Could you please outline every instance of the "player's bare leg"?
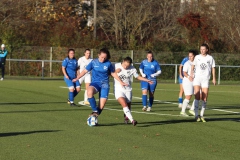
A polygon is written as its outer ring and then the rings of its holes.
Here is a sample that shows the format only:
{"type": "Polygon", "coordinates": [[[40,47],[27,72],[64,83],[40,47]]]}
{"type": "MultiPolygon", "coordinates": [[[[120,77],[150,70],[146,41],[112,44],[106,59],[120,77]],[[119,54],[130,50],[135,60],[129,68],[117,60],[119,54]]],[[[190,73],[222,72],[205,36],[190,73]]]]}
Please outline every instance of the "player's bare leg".
{"type": "Polygon", "coordinates": [[[205,122],[206,122],[204,118],[204,112],[206,108],[208,93],[208,88],[202,88],[202,106],[200,114],[201,118],[202,121],[205,122]]]}

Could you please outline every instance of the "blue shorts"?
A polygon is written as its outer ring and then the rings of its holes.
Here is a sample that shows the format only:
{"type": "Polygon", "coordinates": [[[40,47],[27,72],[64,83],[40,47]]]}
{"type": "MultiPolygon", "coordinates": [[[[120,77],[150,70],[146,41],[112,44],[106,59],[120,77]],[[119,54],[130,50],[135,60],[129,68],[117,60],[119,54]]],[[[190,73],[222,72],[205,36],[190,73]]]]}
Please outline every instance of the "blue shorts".
{"type": "Polygon", "coordinates": [[[75,88],[80,87],[80,85],[79,81],[73,82],[72,82],[71,78],[69,79],[65,78],[65,77],[64,75],[64,80],[66,83],[69,89],[70,88],[75,88]]]}
{"type": "Polygon", "coordinates": [[[181,76],[178,76],[178,80],[179,84],[182,84],[182,80],[184,80],[179,77],[181,76]]]}
{"type": "Polygon", "coordinates": [[[97,91],[98,93],[99,91],[99,98],[106,98],[107,100],[110,88],[109,83],[108,82],[104,83],[98,82],[93,82],[89,84],[91,85],[89,86],[93,86],[97,91]]]}
{"type": "Polygon", "coordinates": [[[142,90],[149,90],[150,92],[154,92],[156,88],[157,84],[157,81],[152,81],[155,83],[151,84],[147,83],[149,82],[141,81],[141,86],[142,90]]]}

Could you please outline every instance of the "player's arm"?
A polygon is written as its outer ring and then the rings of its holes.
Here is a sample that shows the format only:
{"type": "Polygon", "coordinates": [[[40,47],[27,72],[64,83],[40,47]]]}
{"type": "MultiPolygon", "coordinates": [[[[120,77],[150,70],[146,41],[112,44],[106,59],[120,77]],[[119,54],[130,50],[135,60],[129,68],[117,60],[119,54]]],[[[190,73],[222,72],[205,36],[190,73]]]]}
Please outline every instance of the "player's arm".
{"type": "Polygon", "coordinates": [[[64,75],[67,79],[69,79],[68,75],[67,75],[65,66],[62,66],[62,71],[64,75]]]}
{"type": "Polygon", "coordinates": [[[195,65],[192,65],[191,68],[191,73],[190,75],[193,79],[194,77],[194,71],[195,65]]]}
{"type": "Polygon", "coordinates": [[[146,73],[145,75],[143,71],[144,67],[143,63],[141,63],[139,69],[139,71],[142,76],[142,77],[146,77],[146,73]]]}
{"type": "Polygon", "coordinates": [[[139,79],[137,80],[148,82],[149,84],[153,84],[154,83],[150,80],[139,75],[136,79],[139,79]]]}
{"type": "Polygon", "coordinates": [[[179,76],[182,80],[183,79],[182,74],[182,70],[183,66],[184,65],[180,64],[179,69],[179,76]]]}
{"type": "Polygon", "coordinates": [[[0,56],[1,58],[6,57],[6,56],[8,52],[6,49],[5,51],[2,55],[1,53],[0,56]]]}
{"type": "Polygon", "coordinates": [[[128,84],[124,83],[119,77],[116,72],[111,72],[111,76],[113,77],[118,81],[119,81],[122,86],[128,86],[128,84]]]}
{"type": "Polygon", "coordinates": [[[151,75],[152,78],[154,78],[160,75],[161,74],[161,70],[158,70],[156,73],[152,74],[151,75]]]}
{"type": "Polygon", "coordinates": [[[89,71],[85,69],[76,77],[76,78],[71,81],[75,82],[82,77],[89,71]]]}
{"type": "Polygon", "coordinates": [[[193,79],[191,75],[187,75],[189,74],[185,71],[183,71],[184,77],[188,78],[192,83],[193,79]]]}
{"type": "Polygon", "coordinates": [[[212,67],[212,72],[213,80],[212,81],[214,85],[216,85],[216,81],[215,72],[215,67],[212,67]]]}

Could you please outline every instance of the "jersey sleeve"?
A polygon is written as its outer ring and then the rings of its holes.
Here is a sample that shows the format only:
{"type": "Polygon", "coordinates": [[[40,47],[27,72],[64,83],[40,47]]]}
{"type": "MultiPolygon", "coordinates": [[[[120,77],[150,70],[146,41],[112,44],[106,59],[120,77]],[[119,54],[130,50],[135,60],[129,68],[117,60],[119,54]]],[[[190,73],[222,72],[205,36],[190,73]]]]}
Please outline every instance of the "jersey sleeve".
{"type": "Polygon", "coordinates": [[[158,62],[156,60],[156,71],[161,71],[161,68],[158,62]]]}
{"type": "Polygon", "coordinates": [[[195,65],[197,65],[197,60],[198,56],[199,55],[195,56],[193,63],[193,65],[197,66],[195,65]]]}
{"type": "Polygon", "coordinates": [[[110,61],[109,70],[110,74],[111,73],[115,72],[115,67],[114,66],[110,61]]]}
{"type": "Polygon", "coordinates": [[[85,69],[88,71],[91,71],[93,68],[93,61],[91,61],[86,67],[85,69]]]}
{"type": "Polygon", "coordinates": [[[64,59],[62,63],[62,66],[66,68],[67,64],[67,59],[64,59]]]}
{"type": "Polygon", "coordinates": [[[186,57],[182,60],[181,65],[184,65],[188,60],[186,57]]]}
{"type": "Polygon", "coordinates": [[[80,68],[81,62],[81,58],[79,58],[78,61],[78,65],[80,68]]]}
{"type": "Polygon", "coordinates": [[[215,61],[212,57],[212,68],[216,67],[215,66],[215,61]]]}
{"type": "Polygon", "coordinates": [[[138,74],[136,69],[133,67],[132,71],[132,75],[136,78],[140,75],[138,74]]]}

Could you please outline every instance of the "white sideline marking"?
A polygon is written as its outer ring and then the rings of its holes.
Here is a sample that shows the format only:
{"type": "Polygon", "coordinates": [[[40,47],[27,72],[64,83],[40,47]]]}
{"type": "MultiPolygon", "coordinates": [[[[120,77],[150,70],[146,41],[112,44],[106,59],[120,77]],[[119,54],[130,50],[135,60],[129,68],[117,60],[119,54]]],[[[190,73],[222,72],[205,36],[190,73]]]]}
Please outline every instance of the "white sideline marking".
{"type": "MultiPolygon", "coordinates": [[[[229,113],[240,114],[240,112],[236,112],[227,110],[217,109],[208,109],[207,107],[207,110],[212,110],[216,111],[229,113]]],[[[171,104],[178,105],[178,103],[174,103],[165,101],[158,100],[154,100],[155,102],[159,102],[167,104],[171,104]]],[[[151,113],[145,112],[140,112],[139,113],[152,114],[162,115],[177,116],[181,116],[179,115],[164,114],[151,113]]],[[[139,97],[132,96],[132,98],[138,99],[142,99],[143,98],[139,97]]],[[[59,86],[61,88],[67,88],[69,87],[59,86]]],[[[108,108],[108,110],[114,110],[116,109],[112,109],[108,108]]],[[[114,95],[113,93],[109,93],[109,94],[114,95]]],[[[114,99],[107,99],[110,100],[116,100],[114,99]]],[[[137,113],[139,112],[136,111],[137,112],[133,111],[131,111],[137,113]]],[[[86,89],[82,89],[80,90],[84,90],[86,89]]],[[[81,105],[83,105],[82,103],[81,105]]],[[[86,106],[88,106],[87,104],[86,106]]],[[[122,111],[121,109],[120,111],[122,111]]]]}

